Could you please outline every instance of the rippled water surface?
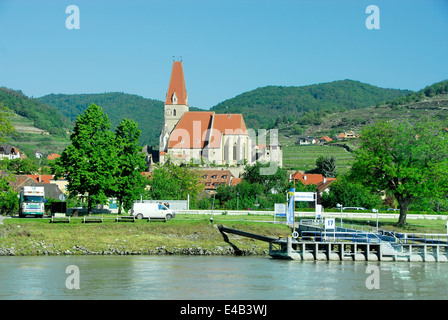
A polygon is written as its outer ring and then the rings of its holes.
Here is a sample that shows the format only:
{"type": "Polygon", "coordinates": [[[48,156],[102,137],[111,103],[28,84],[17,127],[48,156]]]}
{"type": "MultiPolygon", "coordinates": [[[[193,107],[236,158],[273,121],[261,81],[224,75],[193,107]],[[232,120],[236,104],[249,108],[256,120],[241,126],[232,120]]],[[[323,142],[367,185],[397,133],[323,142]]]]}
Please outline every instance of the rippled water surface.
{"type": "Polygon", "coordinates": [[[178,300],[211,299],[257,299],[261,300],[308,299],[446,299],[448,295],[448,263],[369,262],[333,261],[291,261],[275,260],[268,257],[136,256],[72,256],[62,257],[0,257],[0,299],[174,299],[178,300]],[[373,279],[379,288],[370,288],[366,283],[371,283],[374,275],[379,276],[373,279]],[[68,266],[75,266],[80,273],[72,271],[68,266]],[[372,266],[377,272],[368,271],[367,266],[372,266]],[[73,288],[74,283],[79,283],[79,289],[73,288]]]}

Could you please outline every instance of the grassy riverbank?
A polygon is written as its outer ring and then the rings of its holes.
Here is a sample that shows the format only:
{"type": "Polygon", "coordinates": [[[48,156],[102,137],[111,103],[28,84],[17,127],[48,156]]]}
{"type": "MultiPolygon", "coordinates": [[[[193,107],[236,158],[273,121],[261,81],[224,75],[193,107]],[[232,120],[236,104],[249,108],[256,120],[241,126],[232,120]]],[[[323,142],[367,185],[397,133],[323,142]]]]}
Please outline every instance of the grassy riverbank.
{"type": "MultiPolygon", "coordinates": [[[[113,218],[105,219],[103,223],[82,223],[82,219],[71,219],[70,223],[49,223],[49,219],[5,219],[0,229],[0,254],[29,255],[35,255],[48,254],[52,255],[75,254],[232,254],[233,250],[231,244],[225,242],[217,227],[220,222],[229,227],[239,229],[258,234],[275,237],[290,235],[290,229],[284,225],[241,219],[237,221],[215,218],[215,222],[211,224],[208,217],[178,218],[164,222],[148,222],[144,220],[138,220],[134,222],[115,222],[113,218]]],[[[229,236],[231,243],[247,254],[265,254],[268,249],[268,243],[237,236],[229,236]]]]}
{"type": "MultiPolygon", "coordinates": [[[[138,220],[134,222],[115,222],[115,216],[105,217],[104,223],[82,223],[82,218],[72,218],[70,223],[49,223],[49,219],[19,219],[15,218],[5,219],[0,227],[0,255],[35,255],[116,254],[185,254],[189,255],[212,254],[233,254],[235,247],[242,250],[244,254],[267,254],[268,248],[268,243],[244,237],[228,234],[231,244],[227,243],[216,226],[222,224],[228,227],[271,237],[287,236],[291,234],[290,229],[282,224],[272,224],[273,216],[253,215],[240,216],[224,215],[215,215],[213,224],[209,222],[210,215],[179,215],[174,219],[164,222],[148,222],[144,220],[138,220]]],[[[380,219],[380,228],[395,231],[409,233],[446,233],[445,225],[447,220],[409,220],[407,227],[398,229],[394,226],[396,219],[380,219]]],[[[343,219],[344,226],[351,227],[374,227],[377,223],[371,219],[343,219]]]]}

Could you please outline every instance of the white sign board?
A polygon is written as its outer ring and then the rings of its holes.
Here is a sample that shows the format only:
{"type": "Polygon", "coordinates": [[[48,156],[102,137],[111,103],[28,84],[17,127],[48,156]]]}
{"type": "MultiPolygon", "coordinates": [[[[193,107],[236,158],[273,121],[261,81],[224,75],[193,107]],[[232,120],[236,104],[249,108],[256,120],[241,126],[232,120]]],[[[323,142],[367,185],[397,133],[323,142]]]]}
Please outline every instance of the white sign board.
{"type": "Polygon", "coordinates": [[[275,206],[275,215],[278,216],[286,216],[286,204],[280,203],[276,203],[275,206]]]}
{"type": "Polygon", "coordinates": [[[315,200],[315,194],[317,193],[311,192],[294,192],[294,201],[305,201],[314,202],[315,200]]]}
{"type": "Polygon", "coordinates": [[[324,223],[325,230],[330,229],[335,229],[335,219],[333,218],[325,218],[325,225],[324,223]]]}

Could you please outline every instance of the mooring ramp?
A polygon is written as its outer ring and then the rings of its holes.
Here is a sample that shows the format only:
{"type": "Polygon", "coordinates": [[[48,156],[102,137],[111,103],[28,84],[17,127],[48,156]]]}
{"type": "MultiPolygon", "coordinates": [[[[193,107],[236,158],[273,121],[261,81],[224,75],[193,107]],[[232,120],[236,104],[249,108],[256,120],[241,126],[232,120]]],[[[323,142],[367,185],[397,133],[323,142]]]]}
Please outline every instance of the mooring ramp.
{"type": "Polygon", "coordinates": [[[251,238],[262,241],[269,242],[277,241],[278,239],[270,237],[260,235],[247,232],[239,230],[228,228],[223,226],[219,226],[218,228],[220,232],[230,233],[242,236],[251,238]]]}

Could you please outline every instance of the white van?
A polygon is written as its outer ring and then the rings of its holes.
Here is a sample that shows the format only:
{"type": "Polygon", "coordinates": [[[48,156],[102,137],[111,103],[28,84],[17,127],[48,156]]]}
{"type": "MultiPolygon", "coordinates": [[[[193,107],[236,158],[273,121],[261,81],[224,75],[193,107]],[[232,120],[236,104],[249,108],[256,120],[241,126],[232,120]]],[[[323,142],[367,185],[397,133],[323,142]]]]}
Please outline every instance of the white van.
{"type": "Polygon", "coordinates": [[[136,217],[138,219],[148,218],[149,219],[158,219],[169,220],[175,217],[175,212],[165,206],[165,205],[157,203],[134,203],[131,211],[131,215],[136,217]]]}

